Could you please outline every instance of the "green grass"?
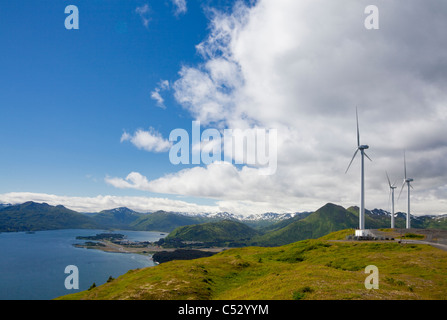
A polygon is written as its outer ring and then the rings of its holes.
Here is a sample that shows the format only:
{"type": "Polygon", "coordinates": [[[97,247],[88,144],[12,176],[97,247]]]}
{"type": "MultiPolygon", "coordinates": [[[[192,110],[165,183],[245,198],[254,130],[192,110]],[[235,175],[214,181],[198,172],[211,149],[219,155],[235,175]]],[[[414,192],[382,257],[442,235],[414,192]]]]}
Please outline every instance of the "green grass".
{"type": "Polygon", "coordinates": [[[421,234],[410,233],[406,233],[400,238],[405,239],[415,239],[420,240],[425,238],[425,236],[421,234]]]}
{"type": "Polygon", "coordinates": [[[305,287],[298,289],[300,290],[294,291],[292,296],[294,300],[301,300],[305,298],[307,292],[308,293],[312,293],[314,290],[308,286],[305,286],[305,287]]]}
{"type": "MultiPolygon", "coordinates": [[[[153,267],[131,271],[105,284],[84,292],[62,297],[64,299],[183,299],[253,300],[274,299],[287,300],[300,299],[447,299],[447,252],[426,245],[406,244],[387,242],[340,242],[319,239],[302,241],[279,247],[247,247],[228,250],[210,257],[186,261],[172,261],[153,267]],[[379,270],[379,289],[367,290],[364,285],[367,274],[363,271],[367,265],[376,265],[379,270]]],[[[338,233],[324,238],[338,238],[343,233],[338,233]]]]}
{"type": "Polygon", "coordinates": [[[321,240],[345,240],[349,235],[353,235],[355,234],[355,230],[353,229],[343,229],[345,230],[336,231],[324,236],[319,238],[321,240]]]}

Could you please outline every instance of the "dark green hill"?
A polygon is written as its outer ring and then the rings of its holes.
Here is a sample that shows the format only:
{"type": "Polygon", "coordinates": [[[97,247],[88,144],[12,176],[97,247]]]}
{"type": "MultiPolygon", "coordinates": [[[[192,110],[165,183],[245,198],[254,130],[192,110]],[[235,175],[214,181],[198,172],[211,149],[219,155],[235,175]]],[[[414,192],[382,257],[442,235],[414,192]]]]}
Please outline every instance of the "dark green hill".
{"type": "Polygon", "coordinates": [[[280,229],[274,231],[268,232],[261,236],[255,237],[252,240],[252,245],[268,246],[275,246],[287,244],[306,239],[313,239],[318,238],[332,232],[344,229],[354,228],[358,226],[358,218],[351,212],[340,206],[331,203],[330,202],[305,218],[293,222],[280,229]]]}
{"type": "Polygon", "coordinates": [[[264,233],[271,232],[283,228],[292,223],[303,219],[309,216],[312,212],[302,212],[304,213],[299,213],[293,217],[288,219],[281,220],[275,223],[269,225],[260,229],[261,232],[264,233]]]}
{"type": "Polygon", "coordinates": [[[52,206],[45,203],[41,204],[29,201],[22,204],[9,206],[1,209],[0,212],[0,232],[17,231],[34,231],[43,230],[66,229],[95,228],[99,226],[90,218],[82,214],[72,210],[70,210],[60,205],[56,206],[52,206]]]}
{"type": "Polygon", "coordinates": [[[118,208],[109,210],[104,210],[96,214],[92,217],[94,221],[96,221],[98,225],[100,225],[104,228],[127,229],[131,229],[130,225],[134,222],[139,218],[143,216],[144,214],[131,210],[125,207],[118,208]]]}
{"type": "Polygon", "coordinates": [[[142,231],[155,231],[170,232],[176,228],[182,226],[197,224],[203,222],[203,218],[186,216],[169,212],[161,211],[156,212],[142,215],[136,220],[129,225],[132,229],[142,231]]]}
{"type": "Polygon", "coordinates": [[[447,215],[442,215],[444,216],[425,216],[418,218],[418,219],[422,221],[423,228],[430,229],[440,229],[447,230],[447,215]]]}
{"type": "MultiPolygon", "coordinates": [[[[431,215],[415,216],[411,215],[411,227],[421,229],[442,229],[447,230],[447,215],[443,215],[435,216],[431,215]]],[[[383,210],[376,209],[372,210],[365,210],[365,226],[367,229],[371,229],[390,228],[390,218],[391,220],[389,213],[385,214],[383,210]]],[[[395,228],[406,228],[406,214],[402,212],[397,212],[395,220],[395,228]]],[[[348,208],[347,210],[352,213],[357,217],[358,217],[359,208],[357,206],[353,206],[348,208]]]]}
{"type": "Polygon", "coordinates": [[[258,232],[243,223],[230,220],[224,220],[217,222],[209,222],[196,225],[180,227],[171,232],[165,239],[167,241],[171,240],[186,241],[215,242],[230,242],[248,240],[252,237],[259,234],[258,232]]]}

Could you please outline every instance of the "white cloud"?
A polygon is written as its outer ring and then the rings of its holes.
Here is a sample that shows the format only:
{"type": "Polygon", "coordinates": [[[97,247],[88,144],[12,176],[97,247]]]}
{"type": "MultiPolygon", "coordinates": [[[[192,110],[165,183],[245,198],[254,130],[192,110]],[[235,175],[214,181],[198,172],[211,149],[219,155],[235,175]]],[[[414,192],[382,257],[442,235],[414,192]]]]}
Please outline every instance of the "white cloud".
{"type": "Polygon", "coordinates": [[[168,90],[170,86],[169,81],[167,80],[162,80],[164,81],[160,81],[160,82],[156,88],[151,92],[151,98],[155,100],[157,102],[157,106],[163,109],[166,109],[166,106],[164,104],[164,100],[160,93],[161,91],[168,90]]]}
{"type": "Polygon", "coordinates": [[[175,15],[185,14],[187,11],[187,5],[186,0],[172,0],[172,2],[175,8],[175,15]]]}
{"type": "Polygon", "coordinates": [[[123,133],[121,137],[121,142],[129,141],[138,148],[151,152],[165,152],[169,150],[171,146],[171,142],[163,138],[161,134],[154,129],[150,128],[146,131],[139,129],[132,135],[126,132],[123,133]]]}
{"type": "Polygon", "coordinates": [[[166,109],[166,106],[164,104],[164,100],[160,94],[160,92],[159,88],[156,88],[155,90],[151,92],[151,98],[155,100],[157,102],[157,106],[158,106],[163,109],[166,109]]]}
{"type": "Polygon", "coordinates": [[[143,4],[145,5],[140,6],[135,9],[135,11],[140,17],[143,24],[147,29],[150,21],[149,12],[150,14],[150,8],[148,4],[143,4]]]}
{"type": "MultiPolygon", "coordinates": [[[[128,189],[133,189],[166,194],[185,195],[198,198],[219,199],[217,203],[221,211],[227,211],[240,214],[252,214],[270,211],[283,212],[293,212],[299,203],[292,189],[286,190],[282,188],[284,184],[274,175],[270,176],[260,175],[257,168],[243,167],[239,170],[232,164],[224,162],[217,162],[203,167],[197,167],[181,170],[177,173],[169,174],[160,178],[150,181],[144,176],[137,172],[131,172],[126,178],[106,177],[105,182],[117,188],[128,189]],[[288,200],[279,204],[276,199],[288,200]]],[[[317,208],[311,205],[308,210],[317,208]]]]}
{"type": "Polygon", "coordinates": [[[15,192],[0,194],[0,203],[20,204],[28,201],[32,201],[40,203],[46,202],[50,205],[62,205],[72,210],[80,212],[97,212],[104,210],[120,207],[127,207],[138,212],[151,212],[159,210],[190,213],[211,212],[219,212],[219,208],[215,206],[198,205],[190,202],[165,198],[145,197],[117,196],[108,195],[104,196],[100,195],[95,197],[73,197],[50,194],[38,193],[15,192]]]}
{"type": "MultiPolygon", "coordinates": [[[[403,177],[403,149],[407,149],[407,169],[415,180],[412,206],[415,214],[447,212],[445,204],[447,172],[447,106],[447,44],[444,32],[447,28],[447,20],[438,13],[447,11],[447,3],[436,1],[379,2],[380,30],[366,30],[364,25],[366,1],[347,0],[345,5],[329,0],[260,0],[252,7],[246,7],[239,1],[232,12],[213,12],[209,37],[196,47],[204,62],[193,66],[183,66],[179,73],[179,79],[173,83],[174,95],[183,108],[204,125],[236,129],[259,127],[278,129],[278,167],[276,175],[262,181],[254,168],[217,167],[213,165],[203,168],[186,169],[151,181],[138,181],[153,191],[156,185],[163,192],[214,198],[229,208],[248,207],[258,210],[293,208],[298,212],[318,203],[335,202],[345,206],[358,205],[359,191],[359,158],[354,162],[348,174],[344,173],[356,146],[355,106],[359,108],[361,142],[370,145],[368,153],[374,162],[366,162],[366,206],[387,208],[388,192],[385,170],[395,179],[403,177]]],[[[400,201],[395,209],[405,211],[405,201],[400,201]]],[[[128,178],[127,183],[137,187],[136,182],[128,178]]]]}
{"type": "Polygon", "coordinates": [[[105,180],[107,183],[115,187],[123,189],[128,188],[138,189],[139,190],[152,191],[152,190],[146,177],[142,176],[140,173],[136,172],[131,172],[125,179],[119,178],[106,177],[105,180]]]}

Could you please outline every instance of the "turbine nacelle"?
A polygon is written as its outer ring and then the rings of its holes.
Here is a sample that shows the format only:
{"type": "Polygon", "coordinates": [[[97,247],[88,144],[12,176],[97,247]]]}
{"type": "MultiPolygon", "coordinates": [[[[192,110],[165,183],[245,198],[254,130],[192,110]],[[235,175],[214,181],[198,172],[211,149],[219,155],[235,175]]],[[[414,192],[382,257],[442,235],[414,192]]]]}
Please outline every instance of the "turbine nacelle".
{"type": "Polygon", "coordinates": [[[415,180],[412,178],[407,178],[406,177],[405,182],[411,182],[415,180]]]}
{"type": "Polygon", "coordinates": [[[360,136],[359,127],[358,114],[357,107],[356,109],[356,115],[357,133],[357,147],[353,156],[350,163],[349,163],[348,167],[345,172],[346,173],[347,173],[351,165],[359,150],[361,150],[361,153],[362,157],[365,156],[371,161],[372,161],[370,157],[363,151],[370,148],[369,147],[368,145],[361,145],[360,142],[360,136]]]}

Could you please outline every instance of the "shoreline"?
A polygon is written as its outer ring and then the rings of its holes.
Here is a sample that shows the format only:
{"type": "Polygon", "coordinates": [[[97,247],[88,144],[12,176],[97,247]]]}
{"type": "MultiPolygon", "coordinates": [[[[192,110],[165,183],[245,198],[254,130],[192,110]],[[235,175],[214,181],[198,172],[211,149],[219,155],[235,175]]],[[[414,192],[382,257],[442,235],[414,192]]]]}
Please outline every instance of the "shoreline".
{"type": "Polygon", "coordinates": [[[171,251],[171,248],[162,248],[158,246],[143,246],[143,247],[120,245],[107,240],[102,240],[97,242],[102,245],[99,245],[75,244],[73,245],[78,248],[92,249],[101,250],[106,252],[123,253],[151,254],[156,252],[165,251],[171,251]]]}
{"type": "MultiPolygon", "coordinates": [[[[103,246],[98,245],[94,246],[83,244],[74,244],[75,247],[80,248],[101,250],[106,252],[123,253],[127,253],[144,254],[151,255],[157,252],[172,252],[183,248],[165,248],[158,246],[153,246],[149,245],[145,246],[123,245],[117,244],[107,240],[102,240],[97,242],[103,245],[103,246]]],[[[230,248],[220,247],[214,248],[190,248],[188,249],[210,252],[215,252],[217,253],[230,248]]]]}

